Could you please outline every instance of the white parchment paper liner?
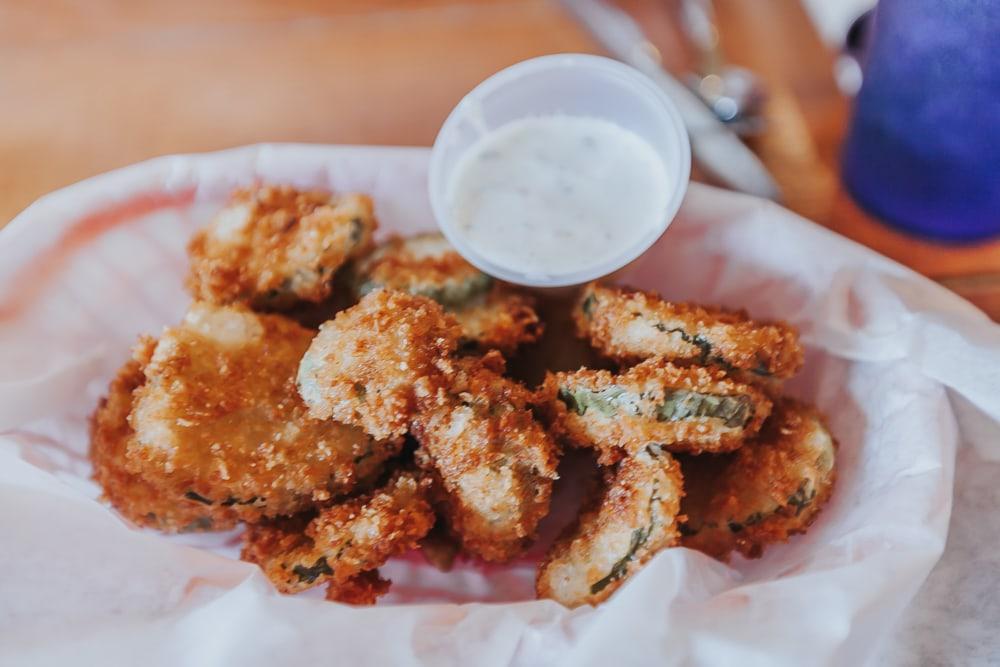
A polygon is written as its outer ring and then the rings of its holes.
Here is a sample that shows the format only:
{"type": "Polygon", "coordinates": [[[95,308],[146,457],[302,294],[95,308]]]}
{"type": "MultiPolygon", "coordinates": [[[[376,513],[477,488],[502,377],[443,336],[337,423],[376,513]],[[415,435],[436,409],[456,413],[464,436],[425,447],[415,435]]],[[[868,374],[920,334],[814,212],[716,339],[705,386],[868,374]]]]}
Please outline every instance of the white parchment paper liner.
{"type": "Polygon", "coordinates": [[[231,188],[256,179],[371,193],[384,231],[408,232],[433,226],[425,189],[427,153],[421,149],[262,145],[212,154],[161,158],[82,182],[39,200],[0,234],[0,664],[266,665],[306,663],[508,665],[734,664],[747,665],[857,664],[869,656],[941,554],[948,525],[956,444],[970,440],[986,458],[998,459],[1000,330],[970,304],[904,268],[769,203],[694,185],[668,234],[629,272],[627,282],[675,297],[747,308],[754,316],[786,318],[799,327],[808,349],[806,369],[788,391],[820,405],[840,443],[840,479],[833,500],[808,534],[767,552],[763,559],[723,565],[685,548],[664,551],[599,609],[567,610],[552,602],[531,600],[533,566],[529,561],[502,568],[465,563],[449,574],[437,573],[416,555],[390,563],[383,571],[395,581],[392,594],[375,608],[350,608],[310,597],[279,597],[254,566],[233,560],[236,534],[169,537],[132,529],[97,500],[85,455],[87,417],[138,333],[155,333],[180,319],[188,301],[181,286],[186,238],[215,211],[231,188]]]}

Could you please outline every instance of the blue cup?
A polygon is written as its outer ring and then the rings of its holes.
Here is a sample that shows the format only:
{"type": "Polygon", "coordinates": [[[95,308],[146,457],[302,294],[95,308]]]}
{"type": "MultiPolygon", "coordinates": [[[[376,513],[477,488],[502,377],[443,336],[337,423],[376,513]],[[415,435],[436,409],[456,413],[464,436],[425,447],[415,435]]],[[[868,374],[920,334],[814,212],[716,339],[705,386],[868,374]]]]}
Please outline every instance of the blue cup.
{"type": "Polygon", "coordinates": [[[847,189],[862,206],[891,225],[922,236],[956,242],[968,242],[1000,235],[1000,0],[881,0],[873,15],[862,60],[864,76],[842,154],[842,176],[847,189]]]}

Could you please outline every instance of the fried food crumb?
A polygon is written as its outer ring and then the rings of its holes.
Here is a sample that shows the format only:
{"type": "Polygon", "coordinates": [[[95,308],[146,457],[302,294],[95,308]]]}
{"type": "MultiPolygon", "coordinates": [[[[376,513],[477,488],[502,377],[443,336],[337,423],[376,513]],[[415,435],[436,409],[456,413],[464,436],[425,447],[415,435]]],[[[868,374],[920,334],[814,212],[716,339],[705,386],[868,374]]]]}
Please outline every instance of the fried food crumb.
{"type": "Polygon", "coordinates": [[[357,606],[365,606],[374,605],[378,599],[389,591],[391,584],[391,580],[385,579],[380,576],[378,570],[369,570],[360,573],[340,585],[333,582],[328,584],[325,596],[326,600],[357,606]]]}

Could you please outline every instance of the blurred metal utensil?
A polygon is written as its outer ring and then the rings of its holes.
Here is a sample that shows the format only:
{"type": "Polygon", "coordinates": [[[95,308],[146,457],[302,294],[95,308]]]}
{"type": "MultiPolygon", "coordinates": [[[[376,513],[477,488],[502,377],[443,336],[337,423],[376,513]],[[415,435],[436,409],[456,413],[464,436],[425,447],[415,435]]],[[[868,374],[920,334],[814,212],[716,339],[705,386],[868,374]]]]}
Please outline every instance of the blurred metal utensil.
{"type": "Polygon", "coordinates": [[[766,91],[758,76],[748,69],[727,64],[722,53],[711,0],[681,0],[681,26],[699,55],[700,64],[698,73],[687,78],[689,85],[720,120],[740,135],[758,134],[764,128],[763,106],[766,99],[766,91]]]}
{"type": "Polygon", "coordinates": [[[716,115],[723,122],[735,132],[743,136],[758,134],[765,126],[763,107],[766,98],[758,78],[751,71],[741,67],[726,66],[718,72],[692,77],[691,86],[703,101],[716,115]]]}
{"type": "Polygon", "coordinates": [[[645,37],[639,25],[624,11],[598,0],[562,0],[563,4],[611,55],[643,72],[670,97],[680,112],[690,136],[693,156],[703,171],[733,189],[775,200],[780,198],[779,188],[758,158],[705,105],[696,95],[662,68],[658,50],[645,37]]]}

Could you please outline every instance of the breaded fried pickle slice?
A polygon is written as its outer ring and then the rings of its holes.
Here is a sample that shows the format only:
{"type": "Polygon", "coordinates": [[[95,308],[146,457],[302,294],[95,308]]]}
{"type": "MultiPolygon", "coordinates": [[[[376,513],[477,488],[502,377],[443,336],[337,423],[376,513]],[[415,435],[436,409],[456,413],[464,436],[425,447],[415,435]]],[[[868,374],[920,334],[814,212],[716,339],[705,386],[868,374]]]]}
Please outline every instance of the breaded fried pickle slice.
{"type": "Polygon", "coordinates": [[[389,558],[414,548],[433,525],[435,517],[427,498],[429,481],[420,479],[410,471],[396,474],[385,486],[373,492],[321,510],[317,516],[307,522],[298,517],[265,522],[249,526],[243,538],[244,542],[241,558],[259,565],[278,590],[284,593],[296,593],[327,582],[338,589],[353,587],[365,583],[355,580],[357,576],[382,566],[389,558]]]}
{"type": "Polygon", "coordinates": [[[540,393],[554,415],[554,430],[573,445],[598,449],[601,464],[614,463],[621,455],[640,451],[647,443],[655,442],[672,451],[701,452],[724,452],[738,448],[746,438],[756,433],[771,410],[771,401],[757,386],[731,380],[722,370],[699,367],[680,367],[660,358],[652,358],[618,374],[607,371],[582,370],[548,375],[540,393]]]}
{"type": "Polygon", "coordinates": [[[758,436],[733,454],[730,461],[717,476],[700,482],[710,485],[708,491],[693,489],[681,510],[688,516],[683,544],[725,561],[734,549],[747,557],[759,557],[767,545],[787,541],[791,535],[805,531],[830,497],[835,479],[836,444],[816,410],[790,399],[783,399],[776,404],[774,411],[758,436]]]}
{"type": "Polygon", "coordinates": [[[262,186],[234,191],[227,206],[207,225],[193,236],[188,247],[191,264],[187,285],[195,299],[221,304],[243,303],[258,307],[283,308],[302,302],[321,302],[331,294],[333,274],[346,262],[369,251],[376,226],[371,198],[360,194],[332,195],[317,191],[300,191],[284,186],[262,186]]]}
{"type": "Polygon", "coordinates": [[[237,517],[230,507],[211,506],[172,494],[126,469],[126,452],[129,442],[136,437],[127,417],[133,409],[133,393],[146,382],[143,372],[157,342],[149,337],[140,339],[133,352],[133,358],[122,367],[110,384],[107,397],[103,399],[91,418],[90,429],[90,457],[93,464],[93,478],[103,489],[103,497],[125,517],[139,526],[155,528],[167,532],[182,532],[206,530],[227,530],[236,524],[237,517]]]}
{"type": "Polygon", "coordinates": [[[418,461],[435,475],[443,492],[441,505],[450,529],[460,540],[464,550],[489,561],[506,561],[523,552],[533,539],[539,522],[548,512],[553,481],[556,477],[557,449],[547,432],[534,418],[528,406],[531,393],[518,383],[502,376],[502,359],[495,353],[483,359],[469,358],[458,360],[448,386],[440,389],[432,399],[425,401],[414,418],[413,433],[419,442],[418,461]]]}
{"type": "Polygon", "coordinates": [[[377,290],[365,296],[357,305],[337,314],[335,319],[324,324],[301,360],[297,378],[299,390],[312,416],[321,419],[330,418],[360,427],[375,437],[384,438],[403,435],[407,430],[419,396],[431,396],[443,380],[441,363],[457,348],[459,333],[458,323],[435,302],[427,298],[394,291],[377,290]]]}
{"type": "Polygon", "coordinates": [[[743,311],[735,312],[692,304],[667,302],[654,293],[616,287],[607,287],[592,283],[583,290],[574,313],[578,333],[604,354],[621,362],[630,363],[659,355],[673,361],[715,365],[729,371],[743,371],[761,377],[788,378],[795,374],[803,362],[803,353],[795,329],[782,322],[755,322],[743,311]]]}
{"type": "Polygon", "coordinates": [[[660,550],[677,544],[679,537],[677,520],[682,494],[682,479],[679,466],[666,451],[651,443],[633,456],[621,460],[616,469],[606,471],[604,486],[600,493],[580,515],[577,521],[553,545],[539,569],[536,582],[536,591],[539,598],[550,598],[572,608],[586,604],[596,605],[604,600],[660,550]]]}
{"type": "Polygon", "coordinates": [[[312,418],[298,395],[294,380],[299,360],[311,341],[313,332],[280,315],[259,315],[242,306],[217,306],[195,302],[180,325],[164,331],[144,370],[145,382],[135,393],[135,404],[129,420],[136,433],[128,446],[129,468],[170,493],[170,498],[186,498],[210,507],[231,507],[244,521],[302,511],[318,501],[353,490],[358,484],[379,474],[383,461],[397,452],[401,442],[376,441],[358,428],[312,418]]]}
{"type": "Polygon", "coordinates": [[[441,234],[431,233],[405,238],[393,238],[380,245],[373,253],[359,261],[356,269],[355,290],[358,298],[379,288],[402,291],[432,299],[440,304],[457,319],[462,328],[463,345],[473,344],[481,350],[497,349],[510,354],[521,344],[535,341],[540,337],[543,327],[533,307],[533,300],[475,268],[456,251],[441,234]]]}
{"type": "Polygon", "coordinates": [[[425,233],[406,238],[394,237],[381,244],[369,255],[359,261],[356,269],[355,290],[359,298],[378,289],[398,290],[429,298],[450,309],[462,308],[490,291],[495,281],[490,276],[480,271],[461,257],[440,233],[425,233]]]}

